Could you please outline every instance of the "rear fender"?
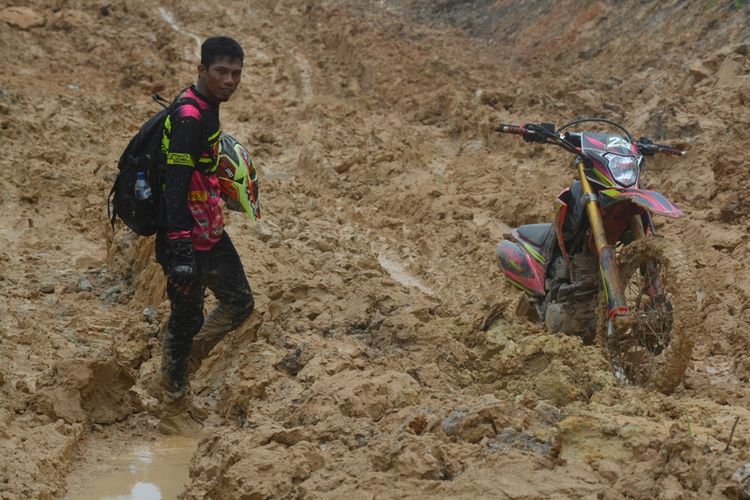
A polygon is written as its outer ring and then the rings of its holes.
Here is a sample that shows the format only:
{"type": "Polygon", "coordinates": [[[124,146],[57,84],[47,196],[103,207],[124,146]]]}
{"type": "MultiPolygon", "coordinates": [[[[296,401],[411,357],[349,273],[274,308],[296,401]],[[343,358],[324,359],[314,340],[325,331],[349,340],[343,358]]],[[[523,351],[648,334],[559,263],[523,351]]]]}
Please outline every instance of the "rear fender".
{"type": "Polygon", "coordinates": [[[629,201],[637,205],[646,209],[652,213],[661,215],[672,218],[678,218],[684,216],[684,212],[673,203],[661,194],[655,191],[627,188],[608,188],[599,191],[599,199],[601,207],[604,209],[616,203],[624,201],[629,201]]]}
{"type": "Polygon", "coordinates": [[[542,264],[535,259],[519,244],[506,240],[501,240],[497,248],[497,255],[499,264],[506,278],[515,286],[532,295],[539,296],[545,296],[544,275],[544,268],[542,264]]]}

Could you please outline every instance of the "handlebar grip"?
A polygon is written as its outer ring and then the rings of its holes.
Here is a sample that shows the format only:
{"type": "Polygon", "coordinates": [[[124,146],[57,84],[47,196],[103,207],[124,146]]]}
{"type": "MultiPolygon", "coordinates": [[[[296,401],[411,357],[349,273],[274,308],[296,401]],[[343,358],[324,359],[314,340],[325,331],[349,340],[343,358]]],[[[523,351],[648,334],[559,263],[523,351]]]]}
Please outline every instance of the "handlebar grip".
{"type": "Polygon", "coordinates": [[[500,124],[494,129],[499,132],[522,135],[529,133],[529,131],[519,126],[514,125],[500,124]]]}
{"type": "Polygon", "coordinates": [[[657,144],[645,138],[641,138],[636,144],[640,152],[645,155],[652,155],[656,153],[661,153],[676,156],[681,156],[686,154],[686,151],[681,150],[665,145],[657,144]]]}
{"type": "Polygon", "coordinates": [[[677,156],[682,156],[686,154],[687,152],[686,151],[677,149],[669,146],[663,145],[656,145],[658,149],[658,152],[670,155],[677,156]]]}

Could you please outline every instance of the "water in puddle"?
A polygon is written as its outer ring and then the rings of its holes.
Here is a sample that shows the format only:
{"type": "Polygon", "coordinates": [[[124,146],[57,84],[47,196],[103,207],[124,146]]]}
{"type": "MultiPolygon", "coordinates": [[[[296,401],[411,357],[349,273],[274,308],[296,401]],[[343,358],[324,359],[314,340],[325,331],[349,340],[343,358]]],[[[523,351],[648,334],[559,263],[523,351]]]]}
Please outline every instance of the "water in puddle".
{"type": "Polygon", "coordinates": [[[69,479],[67,500],[150,500],[173,499],[184,490],[189,477],[189,465],[191,458],[197,447],[197,440],[179,436],[166,436],[150,443],[141,443],[126,449],[123,454],[118,450],[114,450],[111,462],[100,468],[88,468],[74,472],[69,479]]]}

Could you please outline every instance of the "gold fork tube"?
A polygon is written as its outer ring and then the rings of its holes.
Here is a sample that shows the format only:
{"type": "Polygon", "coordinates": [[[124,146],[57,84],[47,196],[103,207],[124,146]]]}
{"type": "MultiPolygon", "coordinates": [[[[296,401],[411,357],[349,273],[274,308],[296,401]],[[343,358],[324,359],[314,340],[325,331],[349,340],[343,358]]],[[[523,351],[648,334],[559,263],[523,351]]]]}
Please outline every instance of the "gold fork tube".
{"type": "Polygon", "coordinates": [[[578,161],[576,165],[583,190],[587,198],[586,203],[586,208],[599,261],[599,268],[602,281],[602,287],[606,295],[608,306],[608,312],[610,319],[627,313],[623,288],[619,275],[614,247],[608,243],[604,228],[598,200],[594,191],[585,174],[583,161],[578,161]]]}

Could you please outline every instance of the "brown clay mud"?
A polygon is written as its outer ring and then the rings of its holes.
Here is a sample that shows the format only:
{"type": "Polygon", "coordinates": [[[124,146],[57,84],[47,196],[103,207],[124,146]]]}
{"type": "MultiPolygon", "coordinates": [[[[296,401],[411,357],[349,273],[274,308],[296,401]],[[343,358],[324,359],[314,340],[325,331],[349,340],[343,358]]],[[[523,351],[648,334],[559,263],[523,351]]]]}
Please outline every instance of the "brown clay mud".
{"type": "MultiPolygon", "coordinates": [[[[0,52],[12,70],[0,73],[0,133],[2,140],[0,191],[0,498],[65,498],[98,470],[125,473],[135,443],[154,444],[158,403],[143,390],[159,365],[159,336],[168,316],[162,271],[152,258],[152,243],[106,221],[106,197],[116,174],[116,159],[138,126],[157,109],[150,95],[172,96],[196,77],[195,38],[224,32],[236,36],[246,51],[242,85],[222,110],[222,127],[248,146],[260,171],[263,218],[258,224],[228,212],[227,225],[257,298],[257,312],[219,344],[191,379],[196,398],[211,414],[186,471],[160,472],[186,498],[296,497],[525,498],[737,498],[748,483],[750,415],[750,249],[747,193],[749,8],[745,2],[542,2],[322,1],[218,0],[210,4],[175,0],[160,7],[141,0],[105,2],[28,0],[0,6],[0,52]],[[585,116],[602,116],[620,122],[633,132],[689,150],[685,158],[649,158],[644,174],[646,186],[664,194],[688,214],[678,220],[656,220],[659,235],[678,246],[692,271],[694,346],[684,377],[671,395],[618,383],[602,350],[575,337],[554,335],[514,314],[519,293],[504,281],[493,258],[496,241],[513,226],[551,220],[555,196],[572,182],[571,159],[555,150],[492,132],[496,123],[562,122],[585,116]]],[[[136,482],[111,495],[131,495],[136,482]]]]}

